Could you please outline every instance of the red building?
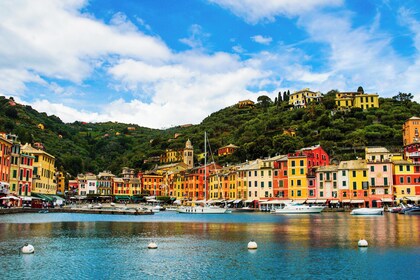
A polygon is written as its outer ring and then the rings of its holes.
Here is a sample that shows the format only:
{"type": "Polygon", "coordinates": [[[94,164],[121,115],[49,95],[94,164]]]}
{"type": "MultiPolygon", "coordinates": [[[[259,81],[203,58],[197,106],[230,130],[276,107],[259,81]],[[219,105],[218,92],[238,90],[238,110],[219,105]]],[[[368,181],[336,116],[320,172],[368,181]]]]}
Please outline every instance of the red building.
{"type": "Polygon", "coordinates": [[[274,171],[273,174],[273,196],[275,197],[287,199],[288,197],[288,178],[287,169],[288,171],[287,165],[288,157],[284,155],[285,156],[281,156],[273,162],[274,171]]]}
{"type": "Polygon", "coordinates": [[[11,162],[10,160],[11,154],[11,150],[13,143],[2,136],[4,135],[0,135],[0,195],[3,194],[7,194],[9,191],[10,169],[11,162]]]}
{"type": "Polygon", "coordinates": [[[304,148],[296,152],[300,152],[307,156],[307,166],[309,170],[313,167],[325,166],[329,165],[330,160],[328,155],[323,149],[320,145],[304,148]]]}
{"type": "Polygon", "coordinates": [[[229,144],[229,145],[222,147],[218,149],[218,156],[223,156],[233,154],[234,152],[234,151],[239,147],[232,144],[229,144]]]}

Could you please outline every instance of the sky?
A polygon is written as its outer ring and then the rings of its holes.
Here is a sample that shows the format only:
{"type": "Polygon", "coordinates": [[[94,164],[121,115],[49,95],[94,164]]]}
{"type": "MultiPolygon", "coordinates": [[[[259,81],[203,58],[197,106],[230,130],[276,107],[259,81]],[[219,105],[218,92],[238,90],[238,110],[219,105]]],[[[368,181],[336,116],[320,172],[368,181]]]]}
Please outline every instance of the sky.
{"type": "Polygon", "coordinates": [[[378,93],[380,97],[392,97],[401,92],[412,93],[416,101],[420,103],[420,2],[416,0],[394,1],[390,0],[126,0],[0,0],[0,95],[10,97],[41,112],[57,116],[66,123],[77,121],[92,122],[114,121],[161,129],[186,124],[197,124],[212,113],[246,99],[256,101],[259,96],[266,95],[274,100],[278,93],[288,90],[292,92],[305,88],[326,93],[330,90],[355,91],[361,85],[366,93],[378,93]]]}

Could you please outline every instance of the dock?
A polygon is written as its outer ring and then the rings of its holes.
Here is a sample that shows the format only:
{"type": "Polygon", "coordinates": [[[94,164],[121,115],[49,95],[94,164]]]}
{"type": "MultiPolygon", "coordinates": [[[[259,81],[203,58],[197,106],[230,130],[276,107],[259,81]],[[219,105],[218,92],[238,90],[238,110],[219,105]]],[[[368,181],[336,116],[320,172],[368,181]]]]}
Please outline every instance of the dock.
{"type": "Polygon", "coordinates": [[[31,213],[39,213],[43,211],[50,213],[69,213],[90,214],[97,214],[120,215],[151,215],[155,214],[151,211],[141,210],[129,208],[128,209],[120,208],[105,208],[101,209],[87,208],[69,208],[65,207],[63,208],[50,208],[46,209],[30,208],[20,208],[0,209],[0,215],[8,214],[31,213]]]}

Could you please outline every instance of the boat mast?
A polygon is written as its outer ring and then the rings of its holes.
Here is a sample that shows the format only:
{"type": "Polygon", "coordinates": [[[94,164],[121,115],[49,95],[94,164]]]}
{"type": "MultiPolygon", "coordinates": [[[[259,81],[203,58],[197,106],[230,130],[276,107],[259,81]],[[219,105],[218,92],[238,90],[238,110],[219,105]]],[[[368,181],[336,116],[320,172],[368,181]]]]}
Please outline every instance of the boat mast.
{"type": "Polygon", "coordinates": [[[204,138],[205,138],[204,141],[204,146],[205,162],[204,161],[205,166],[204,183],[204,200],[206,203],[206,186],[207,186],[206,182],[207,178],[206,180],[207,168],[207,143],[206,145],[207,137],[206,133],[205,131],[204,138]]]}

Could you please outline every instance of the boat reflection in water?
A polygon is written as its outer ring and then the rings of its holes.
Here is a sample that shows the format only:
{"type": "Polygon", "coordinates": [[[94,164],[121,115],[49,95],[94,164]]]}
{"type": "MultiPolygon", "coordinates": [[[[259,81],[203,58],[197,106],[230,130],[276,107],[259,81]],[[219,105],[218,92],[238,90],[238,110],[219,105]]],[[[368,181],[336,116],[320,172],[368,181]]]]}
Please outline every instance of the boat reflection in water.
{"type": "Polygon", "coordinates": [[[383,215],[384,211],[384,208],[358,208],[353,210],[349,213],[352,215],[383,215]]]}

